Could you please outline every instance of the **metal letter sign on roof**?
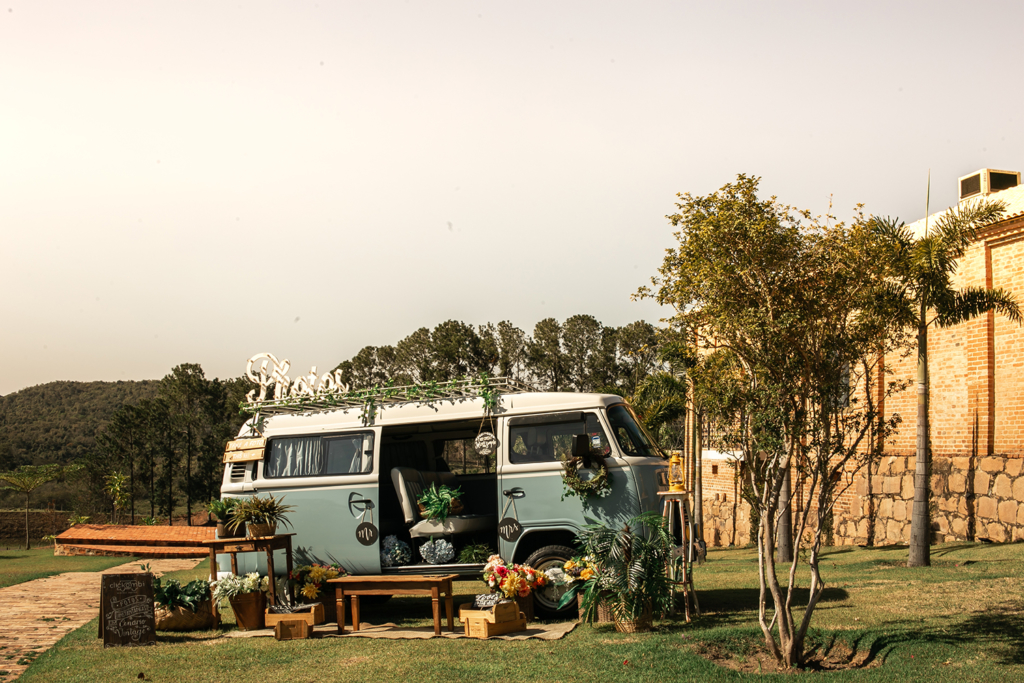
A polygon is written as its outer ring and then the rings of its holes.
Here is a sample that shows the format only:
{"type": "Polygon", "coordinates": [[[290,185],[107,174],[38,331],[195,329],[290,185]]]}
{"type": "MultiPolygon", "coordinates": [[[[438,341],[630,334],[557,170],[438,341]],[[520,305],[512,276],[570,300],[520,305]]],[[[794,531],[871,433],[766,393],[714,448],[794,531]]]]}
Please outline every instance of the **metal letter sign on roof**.
{"type": "Polygon", "coordinates": [[[416,385],[384,386],[353,390],[341,380],[341,371],[328,372],[318,376],[314,365],[308,374],[300,376],[293,381],[288,375],[291,363],[287,360],[279,360],[271,353],[260,353],[247,360],[246,377],[259,387],[247,393],[243,409],[249,413],[265,415],[322,411],[422,401],[461,400],[484,397],[486,411],[492,410],[496,395],[534,391],[528,384],[505,377],[489,377],[485,372],[478,376],[442,382],[430,382],[416,385]],[[273,386],[272,398],[267,396],[273,386]]]}

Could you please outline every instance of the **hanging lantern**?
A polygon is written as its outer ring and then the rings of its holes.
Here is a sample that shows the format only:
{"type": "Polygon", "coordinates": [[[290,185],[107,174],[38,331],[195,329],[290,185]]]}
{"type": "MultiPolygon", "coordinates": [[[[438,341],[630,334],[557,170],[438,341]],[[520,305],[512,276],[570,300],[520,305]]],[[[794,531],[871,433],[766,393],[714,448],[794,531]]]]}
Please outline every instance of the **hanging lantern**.
{"type": "Polygon", "coordinates": [[[669,482],[669,492],[685,492],[683,464],[683,460],[679,451],[672,451],[669,460],[669,470],[668,474],[669,482]]]}

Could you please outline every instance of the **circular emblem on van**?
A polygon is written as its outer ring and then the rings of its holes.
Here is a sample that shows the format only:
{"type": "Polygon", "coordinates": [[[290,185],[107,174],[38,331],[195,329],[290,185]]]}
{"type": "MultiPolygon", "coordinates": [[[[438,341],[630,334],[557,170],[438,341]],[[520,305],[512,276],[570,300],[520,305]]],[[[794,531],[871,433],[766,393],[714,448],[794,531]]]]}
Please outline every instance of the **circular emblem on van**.
{"type": "Polygon", "coordinates": [[[506,517],[499,522],[498,527],[499,536],[504,540],[508,542],[513,542],[519,539],[522,534],[523,529],[520,523],[514,517],[506,517]]]}
{"type": "Polygon", "coordinates": [[[496,438],[491,432],[481,432],[476,438],[474,444],[475,450],[479,455],[488,456],[493,455],[496,451],[498,443],[496,438]]]}
{"type": "Polygon", "coordinates": [[[356,527],[356,536],[358,541],[365,546],[370,546],[376,543],[379,535],[378,530],[371,522],[363,522],[356,527]]]}

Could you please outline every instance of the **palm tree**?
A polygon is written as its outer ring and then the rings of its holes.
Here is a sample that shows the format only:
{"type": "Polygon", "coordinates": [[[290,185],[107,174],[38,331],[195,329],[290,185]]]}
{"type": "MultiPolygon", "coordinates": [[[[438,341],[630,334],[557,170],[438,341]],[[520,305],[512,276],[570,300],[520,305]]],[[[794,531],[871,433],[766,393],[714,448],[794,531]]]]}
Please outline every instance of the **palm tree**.
{"type": "Polygon", "coordinates": [[[926,218],[924,235],[918,238],[901,222],[886,218],[871,219],[883,245],[883,255],[891,269],[893,280],[889,293],[900,301],[906,313],[908,325],[916,327],[918,352],[916,381],[918,397],[915,484],[908,566],[930,566],[930,513],[930,466],[929,393],[927,342],[929,326],[950,327],[995,309],[1019,324],[1022,319],[1020,308],[1013,296],[1004,290],[978,287],[955,288],[952,283],[959,261],[976,238],[977,229],[1002,219],[1006,206],[1002,201],[979,200],[963,203],[939,216],[930,232],[926,218]]]}

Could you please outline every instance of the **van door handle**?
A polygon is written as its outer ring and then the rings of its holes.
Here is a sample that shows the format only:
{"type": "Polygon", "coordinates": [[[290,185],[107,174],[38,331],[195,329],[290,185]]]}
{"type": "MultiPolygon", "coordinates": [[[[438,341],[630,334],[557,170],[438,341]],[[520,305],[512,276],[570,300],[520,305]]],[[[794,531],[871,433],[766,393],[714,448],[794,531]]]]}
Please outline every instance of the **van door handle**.
{"type": "Polygon", "coordinates": [[[521,498],[525,496],[525,493],[521,487],[516,487],[507,490],[503,490],[503,495],[507,497],[521,498]]]}

